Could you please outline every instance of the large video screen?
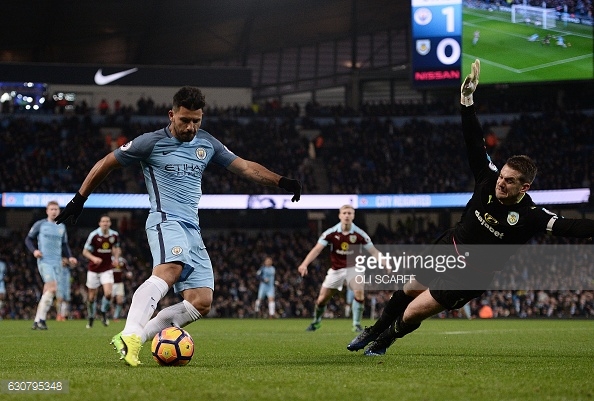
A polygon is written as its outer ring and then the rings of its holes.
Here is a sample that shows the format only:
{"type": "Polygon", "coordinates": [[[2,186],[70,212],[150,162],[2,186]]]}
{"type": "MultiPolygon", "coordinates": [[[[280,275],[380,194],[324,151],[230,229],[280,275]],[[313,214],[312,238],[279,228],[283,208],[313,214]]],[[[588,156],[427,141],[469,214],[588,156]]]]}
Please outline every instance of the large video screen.
{"type": "Polygon", "coordinates": [[[569,80],[577,81],[594,79],[593,56],[593,34],[592,17],[588,15],[588,9],[579,7],[583,2],[558,1],[552,2],[539,0],[530,2],[500,2],[498,7],[497,2],[464,1],[462,9],[463,18],[462,41],[462,76],[470,69],[470,64],[477,58],[481,60],[481,84],[552,82],[569,80]]]}
{"type": "Polygon", "coordinates": [[[470,64],[478,57],[481,61],[481,84],[503,84],[593,80],[594,76],[593,41],[593,21],[588,3],[563,0],[544,0],[498,2],[475,0],[411,0],[412,62],[412,85],[416,88],[459,85],[462,79],[470,69],[470,64]]]}
{"type": "Polygon", "coordinates": [[[461,6],[462,0],[411,0],[412,30],[412,76],[413,86],[417,88],[439,86],[459,86],[461,75],[461,50],[462,20],[461,6]]]}

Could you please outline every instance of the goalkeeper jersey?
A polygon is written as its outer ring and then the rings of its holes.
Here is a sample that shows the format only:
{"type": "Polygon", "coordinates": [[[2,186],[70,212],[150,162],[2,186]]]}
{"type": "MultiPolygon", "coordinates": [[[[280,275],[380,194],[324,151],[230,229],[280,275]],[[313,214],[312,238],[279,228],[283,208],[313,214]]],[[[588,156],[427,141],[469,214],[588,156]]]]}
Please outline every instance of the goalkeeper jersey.
{"type": "Polygon", "coordinates": [[[467,204],[459,222],[455,227],[454,236],[457,243],[464,244],[524,244],[536,234],[542,232],[550,231],[557,215],[542,207],[537,207],[527,193],[518,203],[511,205],[505,205],[498,201],[495,194],[496,183],[499,175],[499,171],[485,150],[482,128],[476,116],[474,106],[466,107],[462,105],[462,125],[470,166],[475,179],[475,185],[473,195],[467,204]]]}

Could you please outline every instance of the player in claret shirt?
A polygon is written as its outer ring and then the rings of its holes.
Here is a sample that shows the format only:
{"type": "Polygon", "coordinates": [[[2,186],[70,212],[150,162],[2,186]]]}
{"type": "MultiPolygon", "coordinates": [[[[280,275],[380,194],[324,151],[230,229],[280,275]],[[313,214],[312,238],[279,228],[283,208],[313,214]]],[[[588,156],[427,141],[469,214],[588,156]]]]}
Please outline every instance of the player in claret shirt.
{"type": "Polygon", "coordinates": [[[485,151],[483,130],[476,116],[473,95],[479,81],[480,63],[478,59],[472,65],[472,72],[465,79],[461,88],[461,107],[462,129],[470,166],[475,179],[473,195],[467,204],[459,222],[433,243],[444,246],[453,255],[462,255],[465,245],[507,245],[507,247],[490,247],[480,258],[481,262],[459,274],[452,270],[442,274],[435,274],[431,271],[415,275],[415,280],[404,285],[403,290],[395,291],[377,322],[371,327],[367,328],[347,345],[348,350],[357,351],[366,347],[365,355],[373,356],[385,354],[388,347],[396,340],[417,329],[422,321],[444,310],[458,309],[474,298],[479,297],[488,287],[497,271],[502,269],[517,248],[509,245],[523,245],[538,233],[549,233],[556,236],[587,238],[594,236],[594,220],[584,219],[565,219],[535,204],[527,193],[537,173],[536,165],[528,156],[520,155],[510,157],[500,171],[485,151]]]}
{"type": "Polygon", "coordinates": [[[89,260],[86,285],[88,289],[87,305],[88,319],[87,328],[92,328],[96,313],[96,300],[99,286],[103,287],[103,295],[101,303],[100,310],[103,325],[108,326],[109,322],[107,317],[107,313],[110,308],[114,279],[113,268],[117,266],[117,261],[121,255],[120,240],[119,233],[111,228],[111,221],[110,217],[106,215],[101,215],[99,222],[99,227],[89,234],[84,246],[83,255],[89,260]]]}
{"type": "Polygon", "coordinates": [[[303,276],[307,275],[309,264],[314,261],[326,246],[330,245],[331,266],[321,287],[317,300],[312,323],[308,326],[307,331],[315,331],[321,327],[321,321],[328,302],[337,291],[341,291],[345,283],[354,290],[354,298],[352,304],[352,310],[353,332],[362,332],[361,320],[364,309],[364,292],[363,283],[357,283],[355,279],[357,273],[354,266],[347,266],[347,256],[354,253],[354,247],[361,246],[373,256],[377,258],[379,254],[367,233],[353,223],[355,211],[351,205],[344,205],[339,210],[338,215],[340,222],[322,233],[316,244],[310,251],[298,268],[299,273],[303,276]]]}

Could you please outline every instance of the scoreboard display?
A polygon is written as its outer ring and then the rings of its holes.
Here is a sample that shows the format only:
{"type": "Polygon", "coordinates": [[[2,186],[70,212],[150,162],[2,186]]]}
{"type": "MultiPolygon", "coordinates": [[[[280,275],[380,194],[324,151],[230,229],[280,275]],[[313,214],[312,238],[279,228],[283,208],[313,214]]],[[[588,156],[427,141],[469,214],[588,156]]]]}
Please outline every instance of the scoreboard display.
{"type": "Polygon", "coordinates": [[[462,58],[462,0],[411,0],[412,24],[412,77],[413,87],[417,88],[460,85],[462,58]]]}

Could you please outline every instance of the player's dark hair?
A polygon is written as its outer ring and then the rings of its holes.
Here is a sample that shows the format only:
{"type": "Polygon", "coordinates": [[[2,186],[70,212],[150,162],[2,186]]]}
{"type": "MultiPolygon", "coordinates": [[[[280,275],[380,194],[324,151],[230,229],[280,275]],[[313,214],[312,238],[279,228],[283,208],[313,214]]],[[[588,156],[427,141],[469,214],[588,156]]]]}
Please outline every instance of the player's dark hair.
{"type": "Polygon", "coordinates": [[[507,165],[514,170],[519,172],[521,174],[520,178],[523,183],[532,183],[537,173],[537,169],[536,165],[533,160],[529,157],[525,155],[516,155],[511,157],[506,161],[506,165],[507,165]]]}
{"type": "Polygon", "coordinates": [[[189,110],[196,110],[203,109],[205,105],[205,97],[199,88],[195,87],[185,86],[179,90],[175,94],[173,98],[173,109],[179,109],[179,107],[183,107],[189,110]]]}

